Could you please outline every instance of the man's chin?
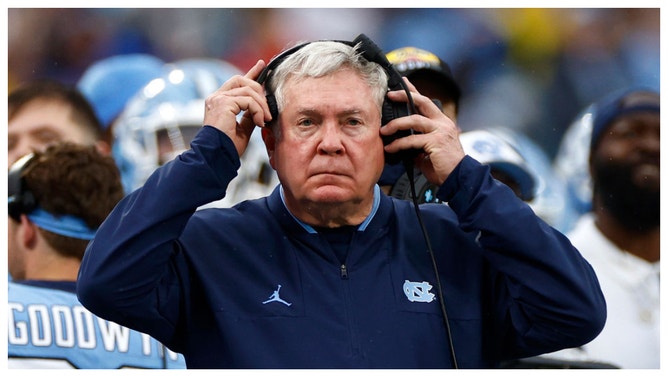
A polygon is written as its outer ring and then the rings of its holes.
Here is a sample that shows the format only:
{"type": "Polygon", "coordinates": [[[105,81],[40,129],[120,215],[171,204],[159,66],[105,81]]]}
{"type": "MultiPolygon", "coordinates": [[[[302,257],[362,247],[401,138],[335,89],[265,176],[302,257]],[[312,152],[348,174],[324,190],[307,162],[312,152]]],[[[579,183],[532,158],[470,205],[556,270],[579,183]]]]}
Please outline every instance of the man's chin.
{"type": "Polygon", "coordinates": [[[310,192],[309,197],[312,202],[324,204],[339,204],[344,203],[350,201],[354,197],[350,189],[349,189],[334,185],[324,185],[318,187],[310,192]]]}

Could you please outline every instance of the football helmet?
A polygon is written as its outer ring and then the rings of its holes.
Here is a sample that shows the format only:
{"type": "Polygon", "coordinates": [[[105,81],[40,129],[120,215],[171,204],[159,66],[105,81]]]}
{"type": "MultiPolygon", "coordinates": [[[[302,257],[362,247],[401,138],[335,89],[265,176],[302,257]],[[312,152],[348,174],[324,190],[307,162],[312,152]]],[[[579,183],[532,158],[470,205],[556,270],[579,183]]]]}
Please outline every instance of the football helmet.
{"type": "Polygon", "coordinates": [[[126,192],[130,192],[141,186],[155,169],[189,148],[190,142],[202,126],[204,115],[204,100],[228,79],[241,72],[229,63],[213,59],[191,59],[167,64],[164,75],[149,82],[129,101],[113,129],[114,138],[112,148],[112,153],[120,169],[126,192]]]}
{"type": "MultiPolygon", "coordinates": [[[[168,63],[165,75],[148,83],[128,104],[114,128],[114,142],[112,146],[112,153],[119,167],[126,192],[130,192],[142,186],[153,171],[189,148],[192,139],[202,126],[205,108],[204,100],[232,76],[243,74],[237,67],[223,60],[208,58],[191,58],[168,63]]],[[[241,159],[241,166],[236,177],[229,185],[224,199],[203,206],[227,207],[246,199],[257,198],[268,194],[278,183],[277,175],[269,163],[268,156],[259,131],[255,131],[251,136],[248,147],[241,159]]],[[[243,112],[238,115],[238,121],[243,116],[243,112]]]]}
{"type": "Polygon", "coordinates": [[[499,136],[485,130],[473,130],[461,133],[459,138],[464,150],[467,154],[483,164],[489,165],[493,173],[497,172],[505,176],[507,180],[503,182],[512,188],[516,188],[516,195],[526,202],[532,201],[535,195],[537,183],[537,178],[528,165],[527,162],[514,146],[499,136]]]}
{"type": "Polygon", "coordinates": [[[553,162],[555,174],[565,182],[567,203],[576,217],[572,219],[573,225],[579,216],[591,210],[592,201],[592,184],[589,169],[590,145],[596,106],[592,104],[579,113],[567,129],[562,138],[556,155],[553,162]]]}
{"type": "Polygon", "coordinates": [[[93,107],[101,123],[106,129],[122,111],[129,100],[145,85],[151,80],[162,76],[164,72],[164,61],[150,54],[134,53],[116,55],[97,61],[87,68],[78,81],[76,87],[89,101],[93,107]]]}
{"type": "Polygon", "coordinates": [[[492,128],[491,131],[503,138],[509,143],[521,154],[536,178],[535,197],[528,203],[536,214],[546,222],[560,231],[564,231],[567,227],[573,213],[567,203],[565,182],[556,175],[553,169],[551,161],[545,151],[535,142],[527,136],[515,130],[507,128],[492,128]]]}

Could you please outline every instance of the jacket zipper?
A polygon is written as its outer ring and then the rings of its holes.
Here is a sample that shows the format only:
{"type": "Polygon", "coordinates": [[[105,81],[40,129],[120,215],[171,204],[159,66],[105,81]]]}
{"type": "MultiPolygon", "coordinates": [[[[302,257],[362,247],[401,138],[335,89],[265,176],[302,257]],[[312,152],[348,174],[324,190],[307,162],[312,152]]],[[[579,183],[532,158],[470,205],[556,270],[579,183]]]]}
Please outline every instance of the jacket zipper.
{"type": "Polygon", "coordinates": [[[340,269],[340,274],[342,279],[348,279],[348,275],[347,268],[345,264],[341,264],[340,269]]]}

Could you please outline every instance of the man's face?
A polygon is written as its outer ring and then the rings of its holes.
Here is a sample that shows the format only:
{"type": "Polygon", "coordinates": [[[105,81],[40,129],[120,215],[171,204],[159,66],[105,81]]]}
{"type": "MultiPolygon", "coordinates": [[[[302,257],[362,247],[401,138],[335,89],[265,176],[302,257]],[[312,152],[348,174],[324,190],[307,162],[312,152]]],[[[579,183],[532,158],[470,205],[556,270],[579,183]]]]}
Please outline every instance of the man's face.
{"type": "Polygon", "coordinates": [[[452,94],[445,91],[441,83],[435,81],[430,77],[417,75],[409,79],[422,95],[426,96],[432,99],[438,99],[441,103],[441,109],[444,114],[454,121],[457,122],[457,108],[452,96],[452,94]]]}
{"type": "Polygon", "coordinates": [[[12,165],[19,158],[36,150],[44,150],[47,146],[57,142],[68,141],[81,144],[94,144],[96,140],[71,118],[72,111],[70,107],[58,101],[38,99],[25,105],[8,123],[8,166],[12,165]]]}
{"type": "Polygon", "coordinates": [[[289,81],[284,90],[285,106],[276,125],[281,127],[273,145],[271,141],[267,143],[272,166],[276,169],[284,189],[287,203],[300,206],[352,204],[356,207],[370,206],[373,198],[373,188],[381,173],[384,164],[383,143],[379,133],[380,123],[380,111],[367,84],[356,74],[346,69],[329,76],[318,78],[307,78],[300,81],[289,81]]]}
{"type": "Polygon", "coordinates": [[[659,215],[660,167],[660,117],[658,113],[639,112],[625,115],[612,123],[603,133],[592,155],[591,164],[591,173],[595,189],[603,204],[623,224],[640,229],[658,225],[659,215]]]}

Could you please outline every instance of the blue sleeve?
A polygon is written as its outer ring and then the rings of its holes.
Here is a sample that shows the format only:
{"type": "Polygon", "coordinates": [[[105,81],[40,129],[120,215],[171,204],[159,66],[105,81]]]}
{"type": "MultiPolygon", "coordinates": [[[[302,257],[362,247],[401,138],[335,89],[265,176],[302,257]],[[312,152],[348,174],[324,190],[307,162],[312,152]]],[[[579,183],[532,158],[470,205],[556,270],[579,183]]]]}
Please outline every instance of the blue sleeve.
{"type": "Polygon", "coordinates": [[[530,206],[518,199],[510,189],[492,178],[488,167],[467,156],[450,175],[438,192],[439,198],[447,202],[458,217],[460,228],[466,232],[474,234],[484,257],[491,267],[493,277],[490,295],[494,301],[493,307],[496,320],[493,330],[489,332],[496,350],[503,358],[526,357],[563,348],[580,346],[594,339],[604,326],[607,314],[605,301],[594,270],[565,236],[535,215],[530,206]]]}
{"type": "Polygon", "coordinates": [[[98,230],[94,239],[90,243],[81,264],[76,293],[85,307],[99,316],[150,334],[160,341],[170,346],[175,339],[177,325],[183,302],[188,296],[189,279],[179,247],[178,239],[189,219],[199,206],[223,198],[228,184],[236,175],[240,160],[232,141],[225,134],[210,126],[204,126],[191,143],[191,149],[156,170],[142,187],[122,199],[98,230]]]}

